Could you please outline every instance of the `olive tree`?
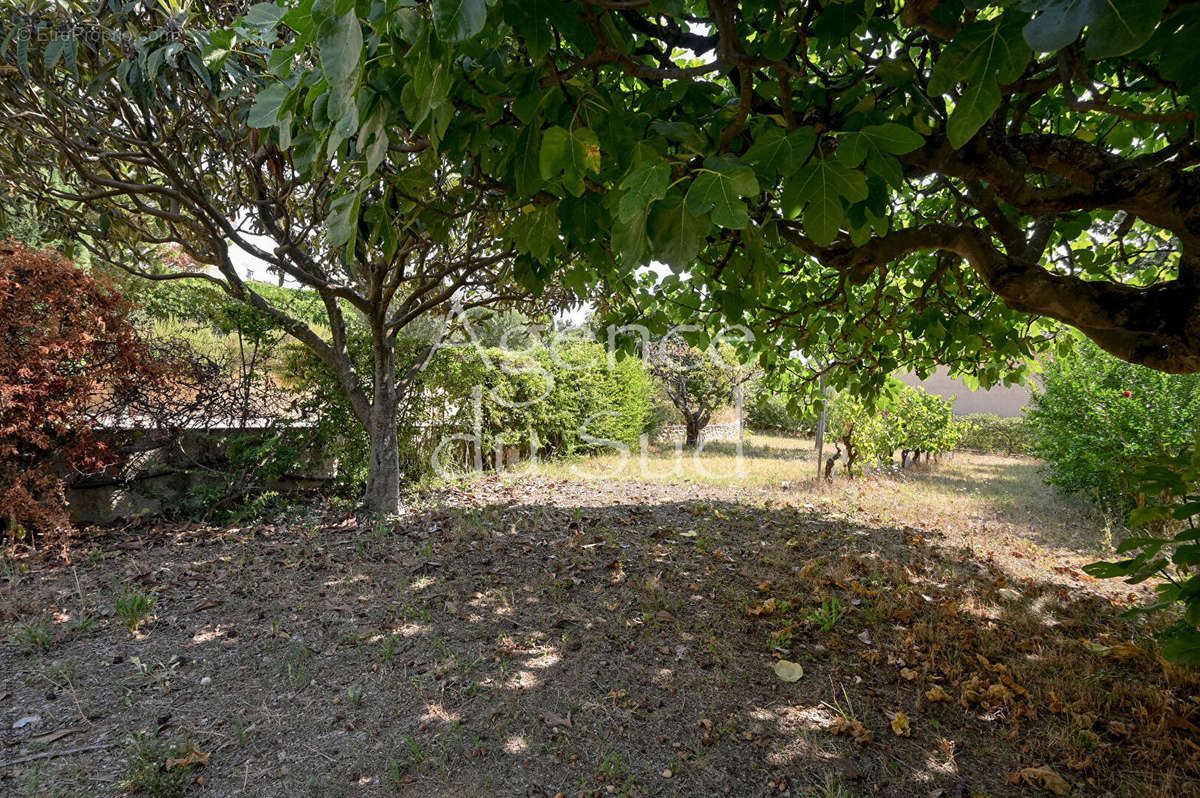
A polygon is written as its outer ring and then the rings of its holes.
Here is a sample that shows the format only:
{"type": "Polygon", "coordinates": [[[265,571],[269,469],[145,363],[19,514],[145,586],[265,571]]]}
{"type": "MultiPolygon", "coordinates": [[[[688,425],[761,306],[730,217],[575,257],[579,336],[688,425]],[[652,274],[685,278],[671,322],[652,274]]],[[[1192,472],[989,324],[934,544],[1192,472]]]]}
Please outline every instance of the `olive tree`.
{"type": "Polygon", "coordinates": [[[358,108],[365,51],[355,17],[256,6],[240,19],[220,19],[170,6],[107,4],[94,16],[58,3],[35,15],[9,13],[4,32],[0,164],[10,191],[39,205],[50,205],[71,246],[90,255],[92,261],[151,280],[188,279],[208,281],[261,312],[314,353],[334,376],[356,420],[366,428],[372,445],[365,504],[375,512],[395,512],[400,498],[396,407],[415,374],[396,358],[397,337],[418,319],[444,318],[451,306],[466,308],[520,298],[526,293],[513,282],[514,250],[500,235],[502,194],[469,185],[458,167],[441,156],[427,137],[413,134],[406,118],[384,97],[358,108]],[[316,293],[324,305],[328,329],[318,329],[255,289],[234,264],[238,247],[290,281],[316,293]],[[371,361],[366,371],[356,367],[349,341],[351,324],[362,323],[370,335],[371,361]],[[281,110],[277,88],[280,74],[305,75],[303,100],[281,110]],[[157,269],[169,244],[182,248],[188,268],[157,269]],[[286,64],[271,57],[282,38],[296,46],[286,64]],[[284,112],[296,127],[264,133],[284,112]]]}

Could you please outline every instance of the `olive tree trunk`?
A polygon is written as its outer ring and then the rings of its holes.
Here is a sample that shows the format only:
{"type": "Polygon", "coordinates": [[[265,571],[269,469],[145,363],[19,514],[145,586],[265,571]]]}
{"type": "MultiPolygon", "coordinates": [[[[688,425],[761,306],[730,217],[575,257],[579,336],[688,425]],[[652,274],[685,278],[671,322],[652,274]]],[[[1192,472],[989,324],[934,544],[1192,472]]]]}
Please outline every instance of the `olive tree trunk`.
{"type": "Polygon", "coordinates": [[[400,510],[401,482],[397,417],[398,394],[396,376],[394,340],[379,328],[373,334],[374,366],[373,396],[366,424],[370,447],[365,503],[367,511],[379,515],[394,515],[400,510]]]}

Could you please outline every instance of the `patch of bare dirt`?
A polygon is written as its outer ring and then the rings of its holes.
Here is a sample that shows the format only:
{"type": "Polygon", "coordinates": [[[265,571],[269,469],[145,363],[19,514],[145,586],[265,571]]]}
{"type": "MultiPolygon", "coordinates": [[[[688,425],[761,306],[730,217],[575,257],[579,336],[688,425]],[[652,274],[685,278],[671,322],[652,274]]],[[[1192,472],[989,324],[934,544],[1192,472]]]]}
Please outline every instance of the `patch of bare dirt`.
{"type": "Polygon", "coordinates": [[[962,531],[943,538],[929,516],[903,517],[840,492],[823,497],[692,485],[554,481],[531,477],[482,479],[427,495],[396,525],[359,527],[354,520],[313,509],[247,528],[151,528],[88,538],[70,552],[71,562],[28,556],[14,563],[1,591],[5,639],[0,646],[0,793],[118,795],[142,760],[165,781],[142,774],[134,782],[162,795],[179,784],[186,795],[840,795],[1195,794],[1200,770],[1200,708],[1195,677],[1159,663],[1144,628],[1118,616],[1128,597],[1080,578],[1082,558],[1038,548],[1009,562],[979,554],[987,542],[962,531]],[[155,598],[153,617],[134,635],[114,612],[115,600],[135,592],[155,598]],[[782,659],[802,666],[803,676],[784,682],[772,666],[782,659]],[[1024,571],[1010,566],[1044,554],[1055,566],[1024,571]]]}

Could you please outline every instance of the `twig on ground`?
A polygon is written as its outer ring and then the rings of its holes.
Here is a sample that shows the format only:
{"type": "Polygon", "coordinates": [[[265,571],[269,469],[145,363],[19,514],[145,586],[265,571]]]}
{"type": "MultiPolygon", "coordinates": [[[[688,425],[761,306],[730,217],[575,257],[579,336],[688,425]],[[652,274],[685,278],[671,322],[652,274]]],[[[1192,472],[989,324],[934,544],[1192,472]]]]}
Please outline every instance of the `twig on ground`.
{"type": "Polygon", "coordinates": [[[117,744],[114,742],[106,743],[61,750],[38,753],[5,761],[0,761],[0,768],[3,768],[31,761],[49,758],[52,758],[85,752],[110,748],[117,744]]]}

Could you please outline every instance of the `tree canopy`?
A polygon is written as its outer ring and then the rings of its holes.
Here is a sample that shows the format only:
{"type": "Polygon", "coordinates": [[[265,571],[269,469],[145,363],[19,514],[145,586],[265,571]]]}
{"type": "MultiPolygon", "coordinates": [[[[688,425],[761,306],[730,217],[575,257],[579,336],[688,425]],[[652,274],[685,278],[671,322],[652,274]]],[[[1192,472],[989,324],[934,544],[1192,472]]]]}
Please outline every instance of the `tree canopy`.
{"type": "MultiPolygon", "coordinates": [[[[1164,371],[1200,371],[1200,183],[1195,135],[1200,7],[1175,0],[1024,0],[1009,2],[829,0],[303,0],[238,7],[110,2],[98,16],[80,4],[56,3],[37,13],[10,13],[3,32],[3,171],[19,193],[66,208],[77,239],[96,252],[176,241],[199,260],[217,265],[229,290],[258,302],[227,265],[231,241],[326,295],[336,335],[339,302],[353,304],[390,332],[462,279],[484,293],[510,278],[532,292],[559,285],[597,301],[606,319],[637,318],[663,330],[677,321],[753,328],[763,365],[779,365],[797,350],[818,353],[837,387],[852,381],[879,386],[889,371],[945,363],[986,383],[1022,376],[1029,356],[1052,345],[1054,321],[1072,325],[1118,357],[1164,371]],[[424,277],[397,289],[397,257],[418,262],[424,277]],[[671,267],[665,278],[645,268],[654,262],[671,267]],[[403,304],[379,310],[395,289],[403,304]]],[[[280,318],[339,370],[338,346],[280,318]]],[[[343,379],[365,417],[369,408],[356,374],[343,379]]]]}

